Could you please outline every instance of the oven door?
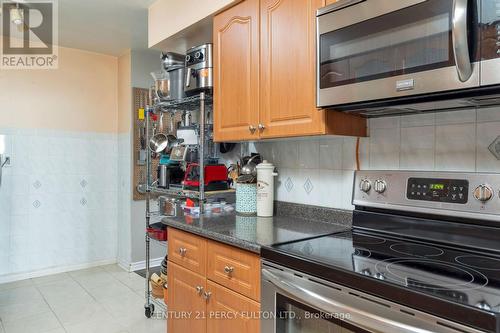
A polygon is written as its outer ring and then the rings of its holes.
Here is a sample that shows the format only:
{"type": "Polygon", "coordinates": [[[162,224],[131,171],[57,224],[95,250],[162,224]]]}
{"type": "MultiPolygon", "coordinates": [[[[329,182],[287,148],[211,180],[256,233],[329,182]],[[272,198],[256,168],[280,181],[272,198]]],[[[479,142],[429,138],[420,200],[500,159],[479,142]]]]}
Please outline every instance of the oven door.
{"type": "Polygon", "coordinates": [[[479,22],[477,0],[343,0],[318,11],[317,24],[317,93],[317,104],[321,107],[422,94],[477,87],[479,86],[479,72],[477,38],[479,22]]]}
{"type": "Polygon", "coordinates": [[[479,331],[424,313],[348,288],[325,281],[269,263],[263,262],[262,269],[261,310],[262,308],[261,333],[408,333],[481,333],[479,331]]]}

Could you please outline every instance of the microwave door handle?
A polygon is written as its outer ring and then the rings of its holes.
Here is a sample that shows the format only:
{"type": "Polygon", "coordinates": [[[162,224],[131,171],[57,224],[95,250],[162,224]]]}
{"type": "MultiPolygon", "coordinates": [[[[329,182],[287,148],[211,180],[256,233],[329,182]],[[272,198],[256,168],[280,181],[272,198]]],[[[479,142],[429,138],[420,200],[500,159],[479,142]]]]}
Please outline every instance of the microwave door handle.
{"type": "Polygon", "coordinates": [[[460,81],[465,83],[472,75],[472,65],[470,59],[468,39],[468,33],[467,26],[469,13],[468,12],[468,0],[453,0],[452,33],[452,41],[453,45],[455,62],[460,81]]]}
{"type": "Polygon", "coordinates": [[[357,308],[353,306],[349,306],[331,298],[327,298],[303,287],[286,281],[275,274],[266,269],[262,269],[262,275],[282,293],[286,296],[290,296],[306,306],[319,310],[328,314],[350,314],[349,319],[346,315],[346,318],[342,320],[353,325],[353,326],[365,329],[375,333],[434,333],[430,331],[394,321],[388,318],[384,318],[357,308]]]}

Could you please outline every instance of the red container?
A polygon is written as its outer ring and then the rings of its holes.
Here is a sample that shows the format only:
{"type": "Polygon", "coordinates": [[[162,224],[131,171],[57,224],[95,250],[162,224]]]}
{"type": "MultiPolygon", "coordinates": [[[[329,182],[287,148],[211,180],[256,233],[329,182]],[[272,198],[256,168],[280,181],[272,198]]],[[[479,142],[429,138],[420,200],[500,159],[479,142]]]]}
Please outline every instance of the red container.
{"type": "Polygon", "coordinates": [[[168,237],[168,235],[166,227],[163,224],[162,226],[163,228],[155,227],[155,225],[151,225],[148,229],[147,227],[146,230],[148,234],[149,237],[159,241],[167,241],[168,237]]]}

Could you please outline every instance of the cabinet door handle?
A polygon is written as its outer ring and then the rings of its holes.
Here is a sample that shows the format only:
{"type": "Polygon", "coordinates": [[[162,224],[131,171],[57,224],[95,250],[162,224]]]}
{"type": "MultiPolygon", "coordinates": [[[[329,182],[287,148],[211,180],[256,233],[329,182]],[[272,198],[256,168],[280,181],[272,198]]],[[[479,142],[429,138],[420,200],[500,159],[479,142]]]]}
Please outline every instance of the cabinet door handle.
{"type": "Polygon", "coordinates": [[[186,255],[187,251],[187,249],[185,248],[181,248],[183,247],[179,248],[179,252],[180,256],[184,257],[186,255]]]}
{"type": "Polygon", "coordinates": [[[255,126],[251,125],[249,125],[249,131],[253,134],[256,130],[257,128],[255,126]]]}
{"type": "Polygon", "coordinates": [[[196,286],[196,291],[199,296],[202,296],[203,292],[203,289],[205,289],[201,286],[196,286]]]}
{"type": "Polygon", "coordinates": [[[266,126],[265,128],[265,125],[261,124],[259,124],[258,127],[259,130],[261,131],[265,130],[266,126]]]}
{"type": "Polygon", "coordinates": [[[210,301],[209,300],[212,295],[212,293],[208,291],[207,293],[207,291],[203,293],[203,297],[206,301],[210,301]]]}
{"type": "Polygon", "coordinates": [[[227,275],[231,275],[234,271],[234,267],[230,266],[226,266],[224,267],[224,271],[227,275]]]}

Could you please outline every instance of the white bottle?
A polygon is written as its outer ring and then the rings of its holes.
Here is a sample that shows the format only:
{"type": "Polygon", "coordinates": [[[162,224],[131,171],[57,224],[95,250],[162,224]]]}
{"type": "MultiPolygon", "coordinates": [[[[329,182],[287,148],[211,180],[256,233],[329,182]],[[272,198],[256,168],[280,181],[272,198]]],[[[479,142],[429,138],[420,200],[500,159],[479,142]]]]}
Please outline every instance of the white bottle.
{"type": "Polygon", "coordinates": [[[273,216],[274,192],[274,177],[278,175],[275,171],[274,165],[265,160],[263,162],[257,165],[257,216],[264,217],[269,217],[273,216]]]}

